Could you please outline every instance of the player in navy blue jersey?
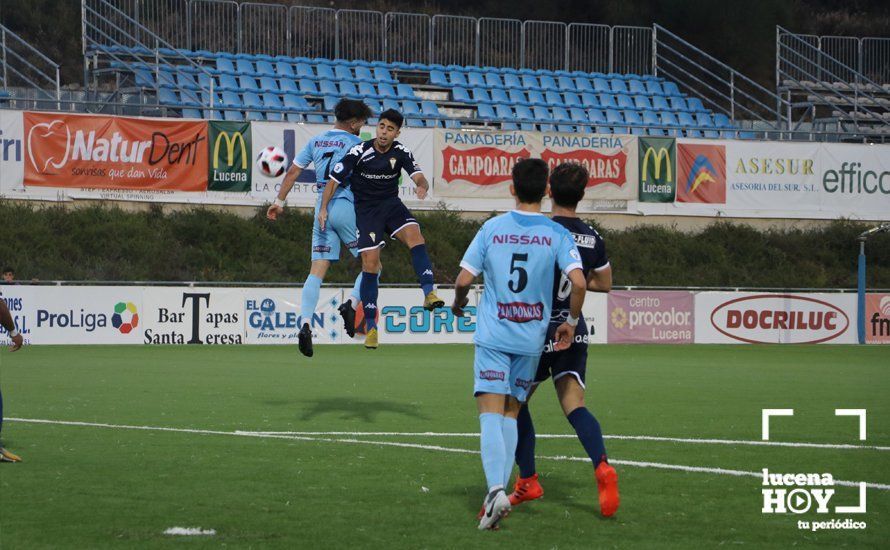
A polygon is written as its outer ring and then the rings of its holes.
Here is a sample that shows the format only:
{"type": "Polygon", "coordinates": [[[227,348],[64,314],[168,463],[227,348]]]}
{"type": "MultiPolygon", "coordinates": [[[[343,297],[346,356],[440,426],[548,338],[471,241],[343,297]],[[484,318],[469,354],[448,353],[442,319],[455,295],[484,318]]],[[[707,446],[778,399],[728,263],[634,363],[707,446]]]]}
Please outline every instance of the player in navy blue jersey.
{"type": "Polygon", "coordinates": [[[399,182],[402,171],[406,171],[417,187],[417,195],[422,201],[426,196],[430,186],[411,152],[397,140],[404,119],[398,111],[391,109],[381,113],[374,140],[365,141],[353,147],[333,169],[323,195],[318,214],[319,225],[323,230],[328,222],[328,204],[340,185],[348,185],[353,194],[358,232],[358,249],[361,254],[363,271],[360,286],[360,295],[364,310],[366,327],[365,348],[375,349],[378,345],[377,316],[378,279],[381,249],[386,243],[386,236],[400,240],[410,249],[413,265],[424,295],[424,309],[433,310],[444,305],[434,291],[432,267],[418,223],[399,198],[399,182]]]}
{"type": "MultiPolygon", "coordinates": [[[[568,349],[557,351],[557,330],[569,314],[569,300],[571,285],[566,276],[557,279],[553,289],[551,317],[546,341],[529,396],[529,400],[538,384],[552,377],[563,411],[593,463],[598,489],[601,514],[606,517],[613,515],[619,506],[619,497],[616,472],[608,462],[600,424],[585,406],[584,396],[589,337],[588,329],[582,315],[573,340],[568,349]]],[[[611,266],[607,257],[604,242],[598,232],[577,217],[576,208],[583,196],[589,176],[587,170],[578,164],[565,163],[556,167],[550,174],[550,192],[553,203],[552,220],[569,231],[580,253],[588,291],[609,292],[612,282],[611,266]]],[[[535,442],[534,428],[526,400],[518,414],[518,440],[515,457],[521,473],[509,498],[512,506],[544,495],[536,472],[534,456],[535,442]]]]}

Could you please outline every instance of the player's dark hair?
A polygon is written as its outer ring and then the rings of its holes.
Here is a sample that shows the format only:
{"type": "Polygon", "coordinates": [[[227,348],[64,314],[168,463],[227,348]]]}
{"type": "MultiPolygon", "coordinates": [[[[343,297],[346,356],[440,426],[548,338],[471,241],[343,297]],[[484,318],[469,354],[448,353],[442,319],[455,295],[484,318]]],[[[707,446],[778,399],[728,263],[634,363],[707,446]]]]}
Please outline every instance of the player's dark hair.
{"type": "Polygon", "coordinates": [[[14,273],[14,269],[11,267],[4,267],[2,271],[2,273],[14,273]]]}
{"type": "Polygon", "coordinates": [[[512,178],[515,191],[520,202],[525,203],[534,203],[541,202],[545,194],[549,169],[547,163],[540,159],[524,159],[517,162],[512,169],[512,178]]]}
{"type": "Polygon", "coordinates": [[[372,113],[369,107],[362,100],[346,99],[342,99],[334,106],[334,113],[337,121],[344,122],[353,119],[366,120],[371,117],[372,113]]]}
{"type": "Polygon", "coordinates": [[[399,128],[403,126],[404,119],[403,115],[395,109],[388,109],[380,113],[379,120],[386,120],[391,122],[399,128]]]}
{"type": "Polygon", "coordinates": [[[589,173],[585,167],[576,163],[564,162],[555,167],[551,172],[549,181],[553,202],[560,206],[571,208],[575,208],[580,201],[582,200],[589,177],[589,173]]]}

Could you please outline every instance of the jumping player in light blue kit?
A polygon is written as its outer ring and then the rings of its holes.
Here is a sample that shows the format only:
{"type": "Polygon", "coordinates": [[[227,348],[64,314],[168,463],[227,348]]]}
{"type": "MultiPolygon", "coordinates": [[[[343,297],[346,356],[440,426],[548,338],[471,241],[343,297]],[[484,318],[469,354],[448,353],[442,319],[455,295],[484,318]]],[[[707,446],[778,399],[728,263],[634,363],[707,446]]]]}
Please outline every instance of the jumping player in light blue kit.
{"type": "MultiPolygon", "coordinates": [[[[311,323],[319,298],[322,282],[332,262],[339,260],[341,240],[354,257],[358,256],[357,233],[353,194],[347,187],[340,187],[328,205],[328,222],[324,229],[320,227],[316,218],[313,228],[311,263],[310,271],[303,286],[301,304],[301,329],[299,333],[299,350],[307,357],[313,356],[311,323]]],[[[287,196],[302,171],[312,163],[315,169],[317,198],[315,210],[317,216],[322,191],[333,168],[351,148],[362,141],[357,135],[371,114],[369,107],[360,100],[341,99],[334,108],[336,120],[335,127],[311,139],[295,158],[283,181],[277,198],[267,211],[267,217],[273,221],[284,209],[287,196]]],[[[350,299],[340,306],[339,311],[344,321],[345,329],[350,337],[354,337],[355,307],[359,300],[361,272],[356,280],[350,299]]]]}
{"type": "Polygon", "coordinates": [[[481,428],[481,455],[488,489],[479,518],[479,529],[495,529],[512,507],[504,489],[509,483],[518,436],[516,418],[533,382],[551,317],[551,299],[556,265],[571,282],[570,310],[566,320],[555,332],[556,349],[565,349],[570,345],[581,314],[586,286],[580,254],[570,233],[563,227],[541,214],[541,201],[547,190],[548,167],[540,158],[519,161],[513,168],[510,192],[516,199],[518,209],[488,220],[476,235],[463,257],[452,312],[462,317],[471,283],[481,273],[484,277],[484,291],[477,313],[477,326],[475,335],[474,388],[481,428]]]}

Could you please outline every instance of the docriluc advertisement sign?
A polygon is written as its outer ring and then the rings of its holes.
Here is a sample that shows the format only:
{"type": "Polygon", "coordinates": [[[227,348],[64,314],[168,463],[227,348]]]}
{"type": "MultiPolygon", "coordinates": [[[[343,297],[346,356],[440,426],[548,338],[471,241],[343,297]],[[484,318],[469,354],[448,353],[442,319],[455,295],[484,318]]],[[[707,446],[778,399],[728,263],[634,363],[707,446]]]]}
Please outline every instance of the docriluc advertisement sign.
{"type": "Polygon", "coordinates": [[[551,169],[564,162],[580,164],[588,170],[589,177],[585,199],[631,199],[636,197],[637,173],[637,145],[635,137],[612,135],[585,135],[515,131],[488,132],[453,130],[438,130],[436,134],[436,191],[438,196],[461,198],[509,198],[509,188],[513,166],[520,160],[527,158],[540,158],[546,161],[551,169]]]}
{"type": "Polygon", "coordinates": [[[203,121],[188,121],[172,119],[147,119],[89,115],[25,112],[24,128],[26,153],[24,180],[25,186],[41,186],[67,188],[192,191],[207,191],[207,123],[203,121]]]}

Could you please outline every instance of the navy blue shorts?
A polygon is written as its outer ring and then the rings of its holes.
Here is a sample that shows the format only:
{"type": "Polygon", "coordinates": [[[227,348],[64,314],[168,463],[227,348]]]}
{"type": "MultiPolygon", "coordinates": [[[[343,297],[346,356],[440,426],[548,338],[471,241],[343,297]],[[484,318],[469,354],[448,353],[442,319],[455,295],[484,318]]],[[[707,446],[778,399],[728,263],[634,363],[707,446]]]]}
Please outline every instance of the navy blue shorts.
{"type": "Polygon", "coordinates": [[[385,246],[385,236],[394,237],[400,230],[409,225],[419,225],[413,215],[398,197],[369,204],[356,204],[355,207],[358,238],[358,251],[361,252],[385,246]]]}
{"type": "Polygon", "coordinates": [[[574,341],[568,349],[558,352],[546,351],[552,349],[555,327],[550,327],[544,352],[541,356],[535,377],[534,383],[538,384],[552,377],[554,381],[566,375],[573,375],[582,387],[586,389],[586,366],[588,355],[589,336],[586,326],[579,325],[574,341]]]}

